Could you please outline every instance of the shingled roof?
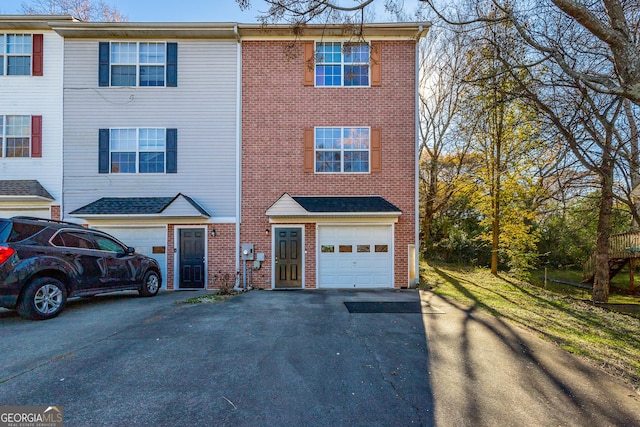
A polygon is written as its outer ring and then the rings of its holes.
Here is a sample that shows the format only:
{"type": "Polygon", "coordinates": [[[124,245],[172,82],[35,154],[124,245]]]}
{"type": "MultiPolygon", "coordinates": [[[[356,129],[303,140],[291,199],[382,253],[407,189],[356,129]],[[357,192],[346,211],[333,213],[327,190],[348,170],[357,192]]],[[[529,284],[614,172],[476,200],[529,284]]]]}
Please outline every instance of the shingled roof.
{"type": "Polygon", "coordinates": [[[104,197],[71,212],[70,215],[81,217],[104,216],[165,216],[169,207],[179,199],[185,201],[193,208],[196,215],[191,214],[186,216],[198,216],[211,217],[209,213],[191,198],[180,193],[172,197],[104,197]]]}
{"type": "Polygon", "coordinates": [[[336,197],[300,197],[294,196],[293,199],[308,212],[321,213],[363,213],[386,212],[402,212],[398,208],[380,196],[336,197]]]}
{"type": "Polygon", "coordinates": [[[304,217],[323,216],[346,217],[360,217],[364,216],[373,217],[397,217],[401,215],[402,211],[394,205],[385,199],[379,196],[291,196],[285,192],[272,206],[267,209],[266,214],[271,217],[304,217]]]}
{"type": "Polygon", "coordinates": [[[56,199],[36,180],[0,180],[0,198],[35,198],[46,199],[52,201],[56,199]]]}

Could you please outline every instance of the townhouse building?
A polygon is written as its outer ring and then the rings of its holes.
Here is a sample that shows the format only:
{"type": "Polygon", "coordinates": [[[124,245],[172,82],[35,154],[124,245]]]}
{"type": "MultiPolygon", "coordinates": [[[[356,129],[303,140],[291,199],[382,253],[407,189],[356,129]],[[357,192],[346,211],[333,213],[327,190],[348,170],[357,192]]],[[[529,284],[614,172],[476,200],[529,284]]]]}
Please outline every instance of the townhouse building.
{"type": "Polygon", "coordinates": [[[63,65],[62,59],[64,44],[63,38],[52,29],[49,23],[53,21],[73,22],[73,18],[57,16],[0,16],[0,217],[9,217],[19,215],[61,219],[62,191],[63,96],[62,91],[63,65]]]}
{"type": "Polygon", "coordinates": [[[417,119],[418,43],[428,29],[428,23],[370,24],[359,35],[340,25],[308,25],[301,36],[287,26],[225,23],[86,23],[67,17],[0,17],[0,124],[3,151],[0,160],[0,216],[25,214],[69,221],[104,230],[160,262],[165,289],[214,289],[238,280],[244,285],[267,289],[408,287],[416,283],[418,266],[417,119]]]}
{"type": "Polygon", "coordinates": [[[215,286],[216,276],[236,273],[236,226],[239,221],[239,56],[240,48],[235,24],[75,23],[54,25],[54,30],[64,38],[64,193],[63,218],[106,231],[145,254],[156,258],[162,267],[164,286],[169,289],[198,289],[215,286]]]}
{"type": "Polygon", "coordinates": [[[242,50],[242,206],[241,241],[254,244],[253,252],[266,262],[252,273],[254,286],[277,289],[308,288],[398,288],[412,286],[417,279],[417,117],[418,41],[427,31],[428,23],[368,24],[360,35],[343,26],[306,26],[303,35],[293,33],[287,26],[241,26],[242,50]]]}

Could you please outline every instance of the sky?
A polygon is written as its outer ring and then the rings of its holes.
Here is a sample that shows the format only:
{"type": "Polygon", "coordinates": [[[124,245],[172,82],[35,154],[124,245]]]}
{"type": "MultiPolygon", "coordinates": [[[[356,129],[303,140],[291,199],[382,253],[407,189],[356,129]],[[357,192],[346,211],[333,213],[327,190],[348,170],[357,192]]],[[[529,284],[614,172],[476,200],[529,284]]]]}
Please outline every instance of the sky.
{"type": "MultiPolygon", "coordinates": [[[[267,9],[263,1],[259,0],[251,0],[252,8],[248,11],[241,12],[236,0],[104,0],[110,5],[114,6],[132,22],[236,22],[247,23],[258,22],[256,16],[267,9]]],[[[0,14],[19,14],[23,3],[31,4],[30,0],[0,0],[0,14]]]]}
{"type": "MultiPolygon", "coordinates": [[[[251,0],[251,9],[247,11],[241,11],[235,0],[105,0],[106,3],[116,7],[123,15],[127,16],[129,22],[229,22],[252,23],[258,22],[257,16],[268,9],[263,0],[251,0]]],[[[31,0],[0,0],[0,14],[20,14],[22,4],[32,5],[31,0]]],[[[384,2],[380,0],[371,5],[375,10],[376,16],[385,21],[384,2]]],[[[418,0],[404,0],[404,6],[407,11],[415,10],[418,0]]],[[[351,3],[343,0],[343,4],[351,3]]]]}

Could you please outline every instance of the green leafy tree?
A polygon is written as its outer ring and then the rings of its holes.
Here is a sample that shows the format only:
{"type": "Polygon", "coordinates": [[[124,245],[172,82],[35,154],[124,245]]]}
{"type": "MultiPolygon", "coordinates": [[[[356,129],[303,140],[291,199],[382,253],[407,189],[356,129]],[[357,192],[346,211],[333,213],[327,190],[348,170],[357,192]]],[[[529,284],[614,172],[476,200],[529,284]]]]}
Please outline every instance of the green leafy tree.
{"type": "Polygon", "coordinates": [[[474,149],[483,158],[477,177],[477,191],[475,197],[477,208],[484,218],[481,223],[490,231],[484,236],[491,245],[491,273],[497,275],[501,257],[505,260],[514,273],[523,274],[533,266],[538,238],[533,227],[535,211],[532,201],[538,198],[535,192],[541,188],[535,182],[539,162],[546,157],[540,137],[541,133],[536,111],[528,101],[518,96],[524,79],[514,79],[500,59],[500,49],[509,49],[511,55],[524,51],[509,25],[497,25],[484,28],[475,42],[476,49],[470,54],[469,61],[474,64],[473,72],[467,78],[473,88],[467,101],[466,114],[472,117],[468,131],[474,149]]]}

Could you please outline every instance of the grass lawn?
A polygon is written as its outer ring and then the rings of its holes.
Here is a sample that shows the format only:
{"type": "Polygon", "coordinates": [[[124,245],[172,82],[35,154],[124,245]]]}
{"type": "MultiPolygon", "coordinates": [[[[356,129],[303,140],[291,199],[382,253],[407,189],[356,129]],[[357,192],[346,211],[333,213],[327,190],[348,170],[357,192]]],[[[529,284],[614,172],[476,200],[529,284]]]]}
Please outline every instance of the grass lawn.
{"type": "MultiPolygon", "coordinates": [[[[582,299],[591,299],[591,290],[557,283],[548,280],[546,285],[548,290],[582,299]]],[[[547,278],[580,284],[583,278],[582,271],[567,269],[559,269],[547,268],[547,278]]],[[[611,285],[625,290],[629,290],[629,272],[628,268],[623,268],[611,281],[611,285]]],[[[640,299],[633,296],[611,293],[609,297],[609,303],[614,304],[638,304],[640,307],[640,299]]],[[[544,287],[544,268],[531,273],[531,284],[542,287],[544,287]]],[[[636,266],[636,273],[634,274],[635,290],[640,289],[640,269],[636,266]]]]}
{"type": "Polygon", "coordinates": [[[538,284],[525,283],[503,275],[496,277],[490,274],[487,269],[436,264],[422,261],[421,266],[421,287],[430,289],[444,298],[482,309],[509,322],[530,329],[544,339],[551,341],[568,351],[594,361],[608,371],[624,379],[637,391],[640,387],[640,318],[603,309],[583,300],[590,297],[590,291],[571,287],[567,290],[545,289],[538,284]]]}

